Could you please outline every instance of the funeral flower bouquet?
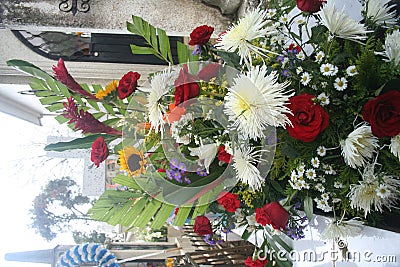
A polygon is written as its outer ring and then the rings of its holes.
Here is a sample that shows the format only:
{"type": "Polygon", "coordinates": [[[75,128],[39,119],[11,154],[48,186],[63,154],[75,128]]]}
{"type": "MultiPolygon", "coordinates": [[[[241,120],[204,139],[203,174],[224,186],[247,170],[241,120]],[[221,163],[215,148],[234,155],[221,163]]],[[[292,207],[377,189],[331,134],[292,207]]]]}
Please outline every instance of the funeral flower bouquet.
{"type": "MultiPolygon", "coordinates": [[[[131,45],[132,53],[151,54],[169,63],[169,67],[146,78],[133,71],[104,87],[80,85],[69,75],[62,60],[54,68],[55,78],[28,63],[14,60],[8,63],[35,76],[31,85],[36,94],[51,111],[65,109],[56,119],[72,124],[75,130],[81,130],[84,136],[69,143],[51,145],[46,149],[92,148],[91,159],[97,167],[112,153],[118,155],[118,163],[125,174],[115,177],[114,182],[125,186],[126,191],[106,191],[90,211],[94,219],[127,226],[160,228],[166,221],[178,226],[188,222],[194,224],[194,230],[212,245],[220,242],[223,234],[239,227],[244,227],[243,238],[247,238],[255,231],[263,231],[265,243],[272,248],[291,249],[276,233],[283,233],[294,239],[302,238],[304,229],[314,213],[325,213],[333,218],[332,224],[322,233],[325,238],[336,239],[359,233],[362,221],[374,224],[380,218],[398,214],[394,207],[399,197],[400,157],[400,34],[395,7],[385,0],[367,0],[356,3],[356,12],[346,14],[345,3],[332,0],[299,0],[295,1],[269,1],[248,12],[228,29],[213,40],[214,28],[203,24],[192,31],[188,44],[177,43],[179,65],[174,63],[166,33],[135,16],[127,25],[128,30],[144,38],[148,46],[142,47],[131,45]]],[[[245,263],[250,266],[265,266],[269,261],[250,257],[245,263]]]]}

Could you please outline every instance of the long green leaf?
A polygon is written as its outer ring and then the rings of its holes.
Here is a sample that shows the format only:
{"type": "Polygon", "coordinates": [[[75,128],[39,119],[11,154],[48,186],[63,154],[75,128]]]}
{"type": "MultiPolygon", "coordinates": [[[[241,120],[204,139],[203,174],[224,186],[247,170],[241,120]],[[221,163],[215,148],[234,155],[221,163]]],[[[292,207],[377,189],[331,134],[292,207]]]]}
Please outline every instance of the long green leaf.
{"type": "Polygon", "coordinates": [[[184,44],[180,42],[177,42],[177,44],[178,60],[180,64],[185,63],[187,63],[189,60],[189,54],[188,47],[184,44]]]}
{"type": "Polygon", "coordinates": [[[160,208],[151,224],[151,228],[154,229],[160,229],[165,223],[167,219],[168,219],[172,212],[175,208],[175,206],[165,204],[160,208]]]}
{"type": "Polygon", "coordinates": [[[189,216],[190,212],[192,208],[193,207],[180,207],[178,212],[174,220],[173,224],[176,226],[182,226],[186,221],[189,216]]]}
{"type": "Polygon", "coordinates": [[[71,141],[67,142],[59,142],[54,144],[50,144],[44,147],[45,151],[57,151],[59,152],[67,150],[76,149],[84,149],[91,148],[91,147],[93,143],[98,137],[103,136],[104,139],[106,143],[109,143],[119,137],[115,136],[105,135],[98,134],[94,134],[96,135],[92,135],[81,138],[77,138],[71,141]]]}
{"type": "Polygon", "coordinates": [[[113,182],[117,184],[119,184],[123,186],[127,186],[128,188],[140,190],[141,188],[132,177],[126,176],[121,174],[117,174],[113,179],[113,182]]]}
{"type": "Polygon", "coordinates": [[[36,66],[26,61],[13,59],[14,60],[11,60],[7,61],[7,65],[15,68],[19,70],[35,77],[42,78],[40,79],[46,80],[53,77],[48,74],[36,66]]]}
{"type": "Polygon", "coordinates": [[[64,99],[64,97],[60,96],[50,96],[42,98],[41,97],[40,101],[42,105],[48,105],[53,104],[59,101],[64,99]]]}
{"type": "Polygon", "coordinates": [[[132,53],[135,54],[154,54],[155,52],[155,50],[150,47],[142,47],[135,45],[132,44],[130,45],[132,53]]]}
{"type": "Polygon", "coordinates": [[[132,205],[130,210],[127,212],[125,217],[121,220],[120,224],[127,227],[131,226],[136,219],[139,214],[141,213],[144,208],[147,201],[147,198],[140,198],[136,203],[132,205]]]}
{"type": "Polygon", "coordinates": [[[153,216],[157,211],[160,207],[162,203],[161,202],[154,199],[148,203],[144,209],[141,214],[135,221],[133,224],[133,226],[138,227],[145,227],[151,220],[153,216]]]}

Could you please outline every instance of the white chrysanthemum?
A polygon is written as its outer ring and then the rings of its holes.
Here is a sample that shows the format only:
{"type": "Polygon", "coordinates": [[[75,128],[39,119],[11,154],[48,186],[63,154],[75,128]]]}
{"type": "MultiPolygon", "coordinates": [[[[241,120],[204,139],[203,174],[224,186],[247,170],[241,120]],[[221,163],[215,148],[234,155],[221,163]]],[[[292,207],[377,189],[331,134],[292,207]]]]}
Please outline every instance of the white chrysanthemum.
{"type": "Polygon", "coordinates": [[[400,161],[400,134],[397,135],[391,138],[391,142],[389,147],[392,154],[393,153],[400,161]]]}
{"type": "Polygon", "coordinates": [[[301,76],[301,82],[304,86],[308,85],[311,80],[311,76],[308,72],[304,72],[301,76]]]}
{"type": "Polygon", "coordinates": [[[326,151],[327,151],[325,147],[323,146],[319,146],[317,149],[317,154],[322,157],[326,155],[326,151]]]}
{"type": "Polygon", "coordinates": [[[306,23],[306,20],[304,16],[301,15],[296,18],[296,22],[298,25],[302,25],[306,23]]]}
{"type": "Polygon", "coordinates": [[[187,148],[190,150],[190,155],[199,157],[199,162],[202,166],[203,164],[208,174],[209,172],[209,167],[214,160],[216,155],[218,151],[218,146],[215,142],[210,144],[202,145],[200,147],[190,148],[192,147],[187,148]]]}
{"type": "Polygon", "coordinates": [[[272,18],[276,15],[277,11],[276,9],[267,9],[267,17],[268,19],[272,18]]]}
{"type": "Polygon", "coordinates": [[[311,159],[311,163],[314,168],[318,168],[320,165],[320,159],[319,161],[318,157],[315,157],[311,159]]]}
{"type": "Polygon", "coordinates": [[[385,26],[392,26],[396,25],[397,21],[397,15],[395,10],[391,11],[391,9],[396,6],[395,5],[389,6],[389,4],[390,0],[368,0],[364,6],[364,10],[366,13],[366,17],[374,23],[378,25],[385,26]]]}
{"type": "Polygon", "coordinates": [[[376,194],[381,198],[386,198],[390,196],[390,192],[387,187],[386,185],[382,184],[376,189],[376,194]]]}
{"type": "Polygon", "coordinates": [[[299,52],[296,56],[296,58],[300,60],[304,60],[306,58],[304,53],[303,52],[299,52]]]}
{"type": "Polygon", "coordinates": [[[355,219],[350,219],[352,220],[344,221],[343,220],[337,221],[332,221],[325,229],[321,235],[321,238],[327,240],[336,240],[341,238],[345,239],[349,237],[353,237],[357,236],[361,233],[362,229],[363,222],[355,219]]]}
{"type": "Polygon", "coordinates": [[[279,21],[283,24],[284,24],[288,23],[289,19],[287,14],[283,14],[279,19],[279,21]]]}
{"type": "Polygon", "coordinates": [[[364,25],[355,21],[346,14],[345,10],[345,6],[343,6],[342,10],[338,10],[335,5],[335,0],[330,0],[323,5],[321,10],[317,14],[321,21],[322,25],[328,28],[329,32],[335,37],[354,41],[359,42],[367,38],[366,34],[371,31],[366,30],[364,25]]]}
{"type": "Polygon", "coordinates": [[[353,168],[362,167],[366,165],[367,161],[372,158],[374,153],[379,146],[378,142],[378,138],[371,133],[371,126],[363,125],[351,132],[345,140],[341,140],[340,144],[342,151],[342,155],[344,158],[346,164],[353,168]]]}
{"type": "Polygon", "coordinates": [[[323,63],[320,67],[320,70],[322,74],[322,75],[327,76],[333,76],[337,73],[338,69],[337,67],[332,64],[328,63],[324,64],[323,63]]]}
{"type": "Polygon", "coordinates": [[[305,171],[305,165],[306,164],[302,163],[297,167],[297,171],[299,175],[303,175],[305,171]]]}
{"type": "Polygon", "coordinates": [[[316,55],[316,62],[321,63],[323,59],[325,56],[324,52],[323,51],[319,51],[316,55]]]}
{"type": "Polygon", "coordinates": [[[365,218],[369,212],[370,213],[372,207],[374,211],[383,212],[383,207],[392,208],[399,198],[398,189],[400,185],[400,180],[388,175],[382,173],[378,174],[375,174],[374,165],[370,163],[364,170],[361,181],[359,181],[359,184],[353,184],[349,187],[351,191],[347,194],[351,202],[351,207],[360,210],[364,211],[365,218]],[[382,188],[381,185],[384,185],[385,190],[383,198],[383,193],[379,193],[379,188],[382,188]]]}
{"type": "Polygon", "coordinates": [[[246,75],[242,74],[238,77],[234,79],[234,85],[229,89],[225,99],[225,104],[224,113],[228,116],[229,120],[232,124],[245,138],[249,137],[255,139],[264,137],[263,131],[269,126],[284,126],[291,123],[285,114],[291,113],[287,107],[288,99],[294,94],[285,94],[284,90],[289,84],[288,82],[282,83],[277,82],[278,76],[276,72],[272,72],[267,76],[267,66],[257,67],[250,69],[246,75]]]}
{"type": "Polygon", "coordinates": [[[166,107],[160,103],[160,99],[170,90],[170,86],[174,79],[176,72],[171,72],[169,69],[162,72],[156,73],[151,80],[149,88],[137,88],[141,91],[148,93],[147,98],[147,102],[146,106],[148,110],[148,119],[151,124],[151,129],[154,129],[155,132],[159,132],[163,133],[164,115],[166,111],[166,107]]]}
{"type": "Polygon", "coordinates": [[[322,195],[321,193],[321,198],[327,200],[329,200],[330,197],[328,193],[323,193],[322,195]]]}
{"type": "Polygon", "coordinates": [[[247,13],[244,17],[240,19],[236,25],[231,26],[229,30],[219,38],[217,46],[218,47],[230,52],[237,52],[241,59],[241,62],[245,61],[245,62],[249,67],[251,64],[251,52],[261,55],[268,50],[266,50],[251,43],[254,39],[271,35],[277,32],[276,30],[266,27],[266,24],[270,22],[266,19],[267,15],[266,11],[256,9],[247,13]]]}
{"type": "Polygon", "coordinates": [[[325,164],[323,165],[324,171],[324,173],[330,175],[336,175],[336,171],[333,169],[332,165],[325,164]]]}
{"type": "Polygon", "coordinates": [[[307,169],[305,173],[305,174],[308,179],[315,180],[316,178],[316,171],[313,169],[307,169]]]}
{"type": "Polygon", "coordinates": [[[261,160],[261,155],[262,151],[256,150],[252,147],[247,147],[245,148],[241,147],[237,147],[234,151],[233,158],[233,166],[236,172],[237,179],[248,185],[254,192],[260,189],[265,180],[261,175],[259,169],[256,167],[261,160]]]}
{"type": "Polygon", "coordinates": [[[315,189],[320,192],[324,192],[325,191],[325,187],[321,184],[323,183],[319,183],[315,185],[315,189]]]}
{"type": "Polygon", "coordinates": [[[332,211],[332,207],[329,205],[327,200],[323,199],[314,199],[317,204],[317,208],[318,208],[324,211],[325,212],[330,212],[332,211]]]}
{"type": "Polygon", "coordinates": [[[343,188],[343,184],[341,182],[335,181],[334,183],[334,187],[338,189],[339,189],[343,188]]]}
{"type": "Polygon", "coordinates": [[[300,66],[296,68],[296,72],[297,74],[301,74],[303,72],[303,68],[300,66]]]}
{"type": "Polygon", "coordinates": [[[344,77],[339,78],[339,77],[335,79],[334,88],[338,91],[342,91],[346,89],[347,87],[347,79],[344,77]]]}
{"type": "Polygon", "coordinates": [[[396,67],[400,62],[400,30],[396,30],[386,36],[384,48],[385,48],[385,52],[376,52],[376,54],[378,54],[382,55],[386,57],[385,61],[389,62],[393,61],[396,67]]]}
{"type": "Polygon", "coordinates": [[[352,76],[354,76],[358,74],[358,72],[356,66],[352,65],[353,66],[349,66],[346,70],[347,75],[352,76]]]}
{"type": "Polygon", "coordinates": [[[321,106],[325,106],[329,104],[330,103],[330,99],[329,98],[325,93],[322,93],[318,95],[317,98],[321,106]]]}

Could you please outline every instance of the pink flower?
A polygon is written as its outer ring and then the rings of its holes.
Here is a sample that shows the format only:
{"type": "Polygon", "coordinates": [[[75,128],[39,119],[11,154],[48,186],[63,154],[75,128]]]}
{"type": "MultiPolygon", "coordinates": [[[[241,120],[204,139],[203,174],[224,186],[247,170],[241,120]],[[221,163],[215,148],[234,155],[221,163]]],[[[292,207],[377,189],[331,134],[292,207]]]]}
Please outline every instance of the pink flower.
{"type": "Polygon", "coordinates": [[[58,62],[57,66],[53,66],[52,68],[56,79],[68,87],[72,92],[80,94],[87,97],[88,98],[93,100],[97,100],[97,98],[93,95],[88,92],[81,87],[68,72],[65,66],[64,61],[60,58],[58,62]]]}

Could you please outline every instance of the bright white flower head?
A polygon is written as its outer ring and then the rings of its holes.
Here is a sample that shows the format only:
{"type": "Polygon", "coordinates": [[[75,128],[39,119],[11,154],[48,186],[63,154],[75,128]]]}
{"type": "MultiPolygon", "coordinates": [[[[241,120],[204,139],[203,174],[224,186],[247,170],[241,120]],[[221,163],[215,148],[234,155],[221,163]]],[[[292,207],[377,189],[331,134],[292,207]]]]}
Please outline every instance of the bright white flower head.
{"type": "Polygon", "coordinates": [[[319,161],[318,157],[315,157],[311,159],[311,163],[314,168],[318,168],[320,165],[320,159],[319,161]]]}
{"type": "Polygon", "coordinates": [[[321,73],[325,76],[334,76],[338,72],[338,68],[332,64],[328,63],[320,65],[320,69],[321,73]]]}
{"type": "Polygon", "coordinates": [[[383,212],[383,207],[390,208],[394,206],[397,201],[399,197],[398,190],[399,185],[400,187],[400,180],[394,177],[380,173],[376,174],[374,170],[374,164],[369,164],[371,165],[366,166],[362,175],[362,180],[357,184],[352,184],[350,187],[350,191],[348,195],[351,201],[351,207],[360,210],[364,210],[365,218],[369,212],[370,214],[371,208],[375,211],[383,212]]]}
{"type": "Polygon", "coordinates": [[[320,183],[319,183],[315,185],[315,189],[319,191],[320,192],[324,192],[325,191],[325,187],[320,183]]]}
{"type": "Polygon", "coordinates": [[[329,205],[327,200],[323,199],[315,199],[315,201],[317,204],[317,208],[318,208],[324,211],[325,212],[330,212],[332,211],[332,207],[330,206],[329,205]]]}
{"type": "Polygon", "coordinates": [[[300,51],[302,52],[299,52],[296,56],[296,58],[300,60],[304,60],[306,58],[304,52],[300,51]]]}
{"type": "Polygon", "coordinates": [[[372,134],[370,126],[364,125],[359,127],[350,133],[346,139],[340,141],[340,145],[342,150],[342,155],[344,158],[346,164],[353,168],[363,167],[367,164],[367,160],[371,159],[376,150],[379,146],[378,142],[378,138],[372,134]]]}
{"type": "Polygon", "coordinates": [[[358,74],[358,72],[356,66],[352,65],[353,66],[349,66],[346,70],[347,75],[352,76],[354,76],[358,74]]]}
{"type": "Polygon", "coordinates": [[[265,180],[261,175],[259,170],[256,166],[261,162],[261,155],[262,151],[256,150],[252,147],[238,147],[234,150],[233,159],[233,166],[236,171],[236,175],[237,179],[248,185],[254,192],[260,189],[265,180]]]}
{"type": "Polygon", "coordinates": [[[302,25],[306,23],[305,17],[301,15],[296,18],[296,22],[298,25],[302,25]]]}
{"type": "Polygon", "coordinates": [[[321,63],[323,59],[325,56],[324,52],[323,51],[319,51],[316,55],[316,62],[321,63]]]}
{"type": "Polygon", "coordinates": [[[391,11],[391,9],[396,5],[389,6],[389,4],[390,0],[368,0],[364,6],[364,10],[366,13],[366,17],[374,23],[378,25],[385,26],[392,26],[396,25],[397,21],[397,17],[396,12],[395,10],[391,11]]]}
{"type": "Polygon", "coordinates": [[[340,38],[354,41],[359,42],[364,40],[367,38],[366,34],[371,31],[366,30],[364,25],[355,21],[346,14],[345,10],[345,6],[343,6],[342,10],[338,10],[335,4],[335,0],[330,0],[323,4],[322,9],[317,14],[320,19],[322,24],[327,27],[332,36],[340,38]]]}
{"type": "Polygon", "coordinates": [[[396,30],[386,36],[384,48],[385,48],[385,52],[376,52],[376,54],[378,54],[382,55],[386,57],[385,61],[389,62],[393,61],[396,67],[397,66],[398,66],[400,62],[400,30],[396,30]]]}
{"type": "Polygon", "coordinates": [[[400,134],[397,135],[391,138],[390,150],[400,161],[400,134]]]}
{"type": "Polygon", "coordinates": [[[319,146],[317,149],[317,154],[322,157],[326,155],[326,148],[323,146],[319,146]]]}
{"type": "Polygon", "coordinates": [[[148,118],[152,128],[155,132],[159,132],[163,133],[164,119],[164,115],[166,111],[166,107],[160,103],[160,99],[170,90],[170,86],[175,78],[177,72],[171,72],[169,69],[162,72],[156,73],[151,80],[149,88],[139,88],[139,90],[148,93],[147,98],[148,103],[146,105],[148,112],[148,118]]]}
{"type": "Polygon", "coordinates": [[[299,65],[296,69],[296,73],[299,74],[303,72],[303,68],[300,66],[299,65]]]}
{"type": "Polygon", "coordinates": [[[209,167],[214,160],[216,155],[218,151],[218,146],[215,142],[210,144],[202,145],[199,147],[194,148],[188,147],[191,156],[195,156],[199,157],[199,164],[205,165],[204,166],[208,174],[209,172],[209,167]]]}
{"type": "Polygon", "coordinates": [[[301,82],[304,86],[308,85],[311,80],[312,77],[311,76],[308,72],[304,72],[301,76],[301,82]]]}
{"type": "Polygon", "coordinates": [[[284,14],[280,17],[279,21],[283,24],[284,24],[288,23],[289,19],[287,14],[284,14]]]}
{"type": "Polygon", "coordinates": [[[339,77],[335,79],[335,81],[334,86],[337,91],[342,91],[346,89],[347,87],[347,79],[344,77],[339,78],[339,77]]]}
{"type": "Polygon", "coordinates": [[[318,99],[321,106],[325,106],[329,104],[330,103],[330,99],[329,98],[325,93],[322,93],[318,95],[317,98],[318,99]]]}
{"type": "Polygon", "coordinates": [[[257,67],[250,68],[246,75],[242,74],[234,79],[234,85],[228,89],[228,93],[225,97],[225,105],[224,112],[234,127],[246,138],[250,138],[255,139],[264,137],[263,131],[269,126],[284,126],[291,123],[285,114],[291,113],[286,105],[289,99],[293,94],[287,94],[284,90],[289,85],[288,82],[282,83],[277,82],[278,76],[276,72],[272,72],[267,76],[267,66],[257,67]]]}
{"type": "Polygon", "coordinates": [[[321,193],[321,198],[326,200],[330,200],[328,199],[330,198],[328,193],[323,193],[322,195],[321,193]]]}
{"type": "Polygon", "coordinates": [[[273,18],[276,14],[277,10],[276,12],[276,9],[267,9],[267,17],[268,19],[273,18]]]}
{"type": "Polygon", "coordinates": [[[338,239],[343,238],[345,239],[349,237],[353,237],[357,236],[361,233],[362,229],[363,222],[355,219],[353,219],[346,221],[342,220],[338,221],[332,221],[325,229],[321,235],[322,239],[329,240],[334,240],[338,239]]]}
{"type": "Polygon", "coordinates": [[[251,52],[255,53],[259,55],[264,55],[262,53],[268,51],[260,47],[256,46],[251,43],[254,39],[262,37],[269,36],[277,32],[273,29],[265,26],[270,22],[266,18],[268,13],[264,10],[254,9],[256,10],[249,11],[244,17],[239,20],[237,24],[231,26],[229,30],[219,38],[217,46],[218,47],[230,52],[237,52],[241,59],[241,62],[245,62],[249,67],[252,61],[252,57],[251,52]]]}
{"type": "Polygon", "coordinates": [[[316,178],[316,171],[313,169],[307,169],[305,173],[306,177],[311,180],[315,180],[316,178]]]}

